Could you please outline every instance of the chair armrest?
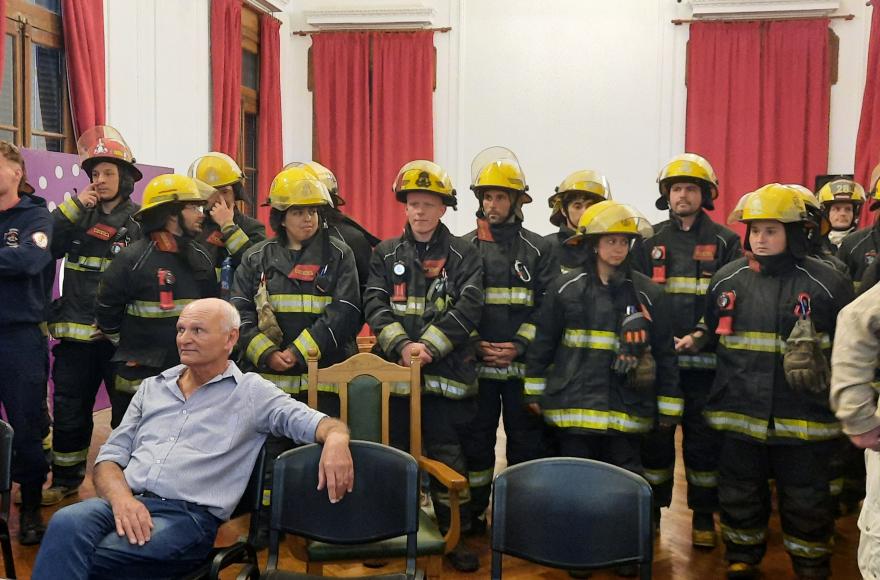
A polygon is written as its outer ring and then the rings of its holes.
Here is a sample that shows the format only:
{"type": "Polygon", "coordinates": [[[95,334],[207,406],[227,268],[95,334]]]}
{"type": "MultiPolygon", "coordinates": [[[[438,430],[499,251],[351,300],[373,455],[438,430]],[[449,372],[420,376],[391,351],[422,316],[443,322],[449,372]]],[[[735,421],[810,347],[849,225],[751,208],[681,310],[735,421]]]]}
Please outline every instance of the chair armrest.
{"type": "Polygon", "coordinates": [[[259,580],[260,576],[259,566],[255,563],[250,564],[246,564],[239,573],[236,578],[236,580],[259,580]]]}
{"type": "Polygon", "coordinates": [[[247,543],[241,542],[237,543],[222,549],[213,558],[209,575],[209,580],[215,580],[219,578],[220,571],[235,563],[249,563],[256,564],[257,560],[256,552],[253,546],[247,543]]]}
{"type": "Polygon", "coordinates": [[[468,488],[468,482],[466,478],[441,462],[423,457],[419,459],[419,467],[427,472],[438,480],[446,487],[452,491],[462,491],[468,488]]]}

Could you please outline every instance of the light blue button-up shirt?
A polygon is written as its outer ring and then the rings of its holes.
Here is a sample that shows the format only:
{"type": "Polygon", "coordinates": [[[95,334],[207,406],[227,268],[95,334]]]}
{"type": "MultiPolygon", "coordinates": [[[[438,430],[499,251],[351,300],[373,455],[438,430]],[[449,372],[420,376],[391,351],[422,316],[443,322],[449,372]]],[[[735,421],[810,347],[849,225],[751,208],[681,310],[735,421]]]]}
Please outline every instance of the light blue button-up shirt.
{"type": "Polygon", "coordinates": [[[243,374],[231,360],[226,370],[198,389],[186,400],[176,382],[186,367],[179,365],[143,381],[133,398],[122,421],[99,451],[96,462],[111,461],[121,466],[128,484],[134,493],[151,492],[163,498],[182,500],[207,507],[212,514],[223,520],[228,519],[243,494],[260,449],[269,433],[290,438],[298,443],[314,443],[317,424],[326,416],[293,399],[269,381],[254,373],[243,374]]]}

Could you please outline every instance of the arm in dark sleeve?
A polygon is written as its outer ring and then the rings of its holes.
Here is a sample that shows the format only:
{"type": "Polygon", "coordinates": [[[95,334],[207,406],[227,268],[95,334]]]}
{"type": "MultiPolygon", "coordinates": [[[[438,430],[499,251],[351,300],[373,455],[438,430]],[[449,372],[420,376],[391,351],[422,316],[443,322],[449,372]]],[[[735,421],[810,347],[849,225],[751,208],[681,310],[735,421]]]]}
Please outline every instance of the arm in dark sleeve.
{"type": "Polygon", "coordinates": [[[743,257],[743,253],[741,243],[739,236],[733,235],[724,240],[727,242],[725,254],[723,258],[724,260],[722,265],[726,264],[743,257]]]}
{"type": "Polygon", "coordinates": [[[559,291],[561,278],[557,277],[548,287],[543,301],[534,320],[536,328],[535,335],[526,353],[526,370],[524,382],[524,397],[526,403],[535,403],[544,392],[546,384],[546,377],[548,368],[553,362],[562,334],[565,325],[563,308],[560,299],[559,291]]]}
{"type": "Polygon", "coordinates": [[[237,267],[241,260],[245,252],[255,244],[266,239],[265,227],[261,222],[252,219],[243,220],[240,225],[234,222],[229,226],[221,230],[221,238],[227,251],[232,258],[233,267],[237,267]]]}
{"type": "Polygon", "coordinates": [[[560,274],[560,268],[557,256],[553,252],[550,244],[545,242],[541,247],[541,255],[538,260],[535,276],[534,295],[534,306],[529,321],[521,324],[513,339],[520,356],[526,351],[535,336],[537,319],[548,288],[560,274]]]}
{"type": "Polygon", "coordinates": [[[81,217],[85,212],[77,204],[76,199],[72,198],[67,200],[51,212],[53,227],[53,231],[51,247],[51,251],[53,258],[58,259],[63,257],[69,251],[74,238],[78,233],[80,229],[78,225],[81,217]],[[69,215],[74,215],[77,219],[73,222],[69,215]]]}
{"type": "Polygon", "coordinates": [[[466,342],[479,323],[484,303],[482,260],[475,246],[468,244],[462,246],[462,261],[459,269],[455,273],[455,288],[458,292],[455,302],[438,317],[433,320],[423,331],[419,341],[426,345],[434,359],[441,359],[450,353],[456,346],[466,342]]]}
{"type": "Polygon", "coordinates": [[[650,245],[637,236],[630,251],[631,261],[631,268],[651,278],[652,272],[650,256],[650,245]]]}
{"type": "Polygon", "coordinates": [[[412,342],[403,326],[396,318],[391,309],[390,302],[392,283],[387,277],[385,263],[379,250],[373,252],[370,261],[370,273],[363,296],[363,306],[367,323],[377,338],[378,346],[389,360],[398,360],[400,352],[407,342],[412,342]]]}
{"type": "Polygon", "coordinates": [[[652,322],[651,333],[651,349],[656,365],[656,385],[658,408],[658,412],[666,423],[679,423],[683,415],[684,405],[683,394],[680,387],[677,357],[674,349],[673,330],[671,315],[672,311],[668,304],[668,299],[665,293],[661,291],[653,297],[653,305],[651,309],[652,322]]]}
{"type": "Polygon", "coordinates": [[[133,264],[131,252],[123,251],[112,261],[107,269],[101,276],[97,292],[95,312],[96,324],[103,333],[110,335],[114,335],[119,333],[129,298],[128,292],[131,288],[130,275],[133,264]]]}
{"type": "Polygon", "coordinates": [[[279,350],[279,346],[273,343],[271,339],[259,330],[255,298],[262,273],[259,267],[259,254],[252,253],[246,253],[241,263],[235,271],[230,296],[230,302],[239,312],[241,320],[238,348],[257,368],[265,368],[265,362],[268,356],[279,350]]]}
{"type": "Polygon", "coordinates": [[[52,261],[52,255],[50,250],[52,231],[52,221],[49,212],[44,209],[30,212],[32,216],[25,227],[20,229],[18,246],[8,246],[0,247],[0,277],[36,276],[52,261]]]}
{"type": "MultiPolygon", "coordinates": [[[[349,248],[343,246],[341,258],[337,266],[338,279],[332,295],[332,300],[319,317],[294,340],[292,351],[297,357],[304,368],[311,348],[317,350],[319,359],[324,352],[339,348],[353,339],[359,329],[361,318],[359,283],[353,256],[349,248]]],[[[333,249],[337,250],[334,243],[333,249]]]]}

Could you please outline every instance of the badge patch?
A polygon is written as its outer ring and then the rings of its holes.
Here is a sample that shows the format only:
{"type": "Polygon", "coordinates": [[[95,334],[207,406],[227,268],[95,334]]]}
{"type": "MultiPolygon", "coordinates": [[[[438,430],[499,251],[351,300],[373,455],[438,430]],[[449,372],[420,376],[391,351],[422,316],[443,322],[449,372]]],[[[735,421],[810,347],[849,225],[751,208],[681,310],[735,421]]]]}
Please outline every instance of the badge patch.
{"type": "Polygon", "coordinates": [[[696,245],[693,254],[693,259],[696,261],[710,261],[715,259],[717,249],[715,244],[708,244],[706,245],[696,245]]]}
{"type": "Polygon", "coordinates": [[[4,235],[4,241],[7,247],[18,247],[20,238],[20,231],[16,228],[10,228],[4,235]]]}
{"type": "Polygon", "coordinates": [[[665,258],[665,246],[655,246],[651,252],[651,256],[652,260],[661,260],[665,258]]]}
{"type": "Polygon", "coordinates": [[[875,250],[871,250],[864,255],[864,260],[866,265],[870,265],[873,264],[877,257],[877,253],[875,250]]]}
{"type": "Polygon", "coordinates": [[[424,275],[428,278],[436,278],[440,273],[445,265],[446,259],[432,260],[425,260],[422,262],[424,275]]]}
{"type": "Polygon", "coordinates": [[[86,234],[103,241],[108,241],[117,233],[117,229],[111,226],[98,223],[93,226],[86,231],[86,234]]]}
{"type": "Polygon", "coordinates": [[[42,249],[46,249],[48,246],[48,236],[43,232],[39,231],[32,234],[32,239],[36,246],[42,249]]]}
{"type": "Polygon", "coordinates": [[[222,247],[225,245],[222,239],[222,233],[219,231],[214,231],[207,239],[206,241],[211,244],[215,246],[222,247]]]}
{"type": "Polygon", "coordinates": [[[316,278],[320,265],[296,265],[287,276],[291,279],[305,281],[312,281],[316,278]]]}

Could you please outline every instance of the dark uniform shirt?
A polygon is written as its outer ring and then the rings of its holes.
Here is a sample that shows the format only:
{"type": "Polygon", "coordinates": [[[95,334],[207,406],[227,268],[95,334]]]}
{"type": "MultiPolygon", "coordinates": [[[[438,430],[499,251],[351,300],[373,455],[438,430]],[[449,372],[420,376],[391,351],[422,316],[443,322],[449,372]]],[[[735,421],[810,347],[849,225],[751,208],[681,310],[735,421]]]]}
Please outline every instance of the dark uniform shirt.
{"type": "Polygon", "coordinates": [[[0,211],[0,327],[22,324],[38,324],[46,320],[46,308],[48,300],[47,287],[51,285],[54,271],[50,249],[52,230],[51,217],[42,199],[23,194],[18,203],[5,211],[0,211]]]}

